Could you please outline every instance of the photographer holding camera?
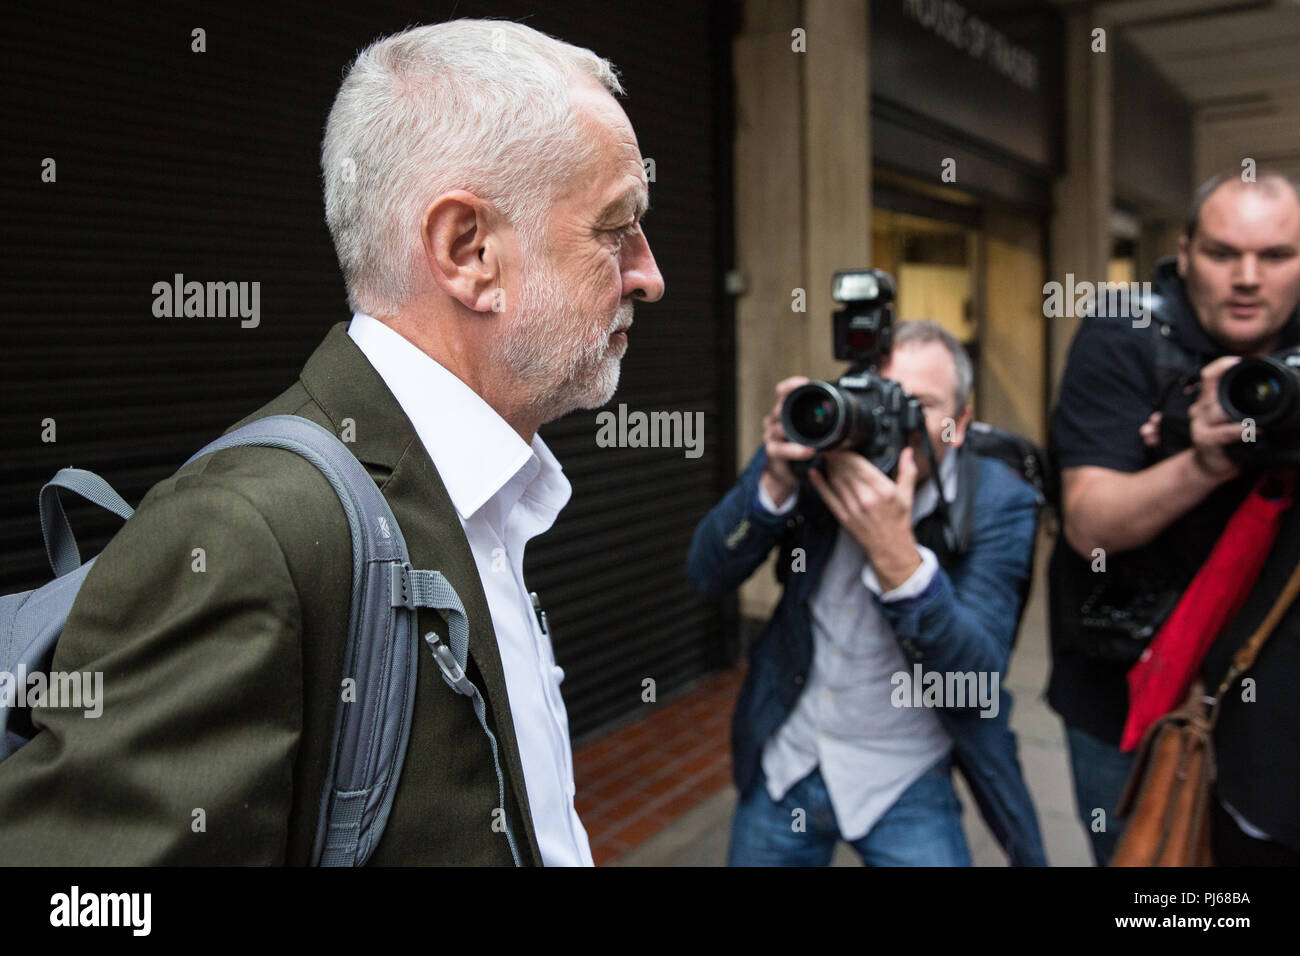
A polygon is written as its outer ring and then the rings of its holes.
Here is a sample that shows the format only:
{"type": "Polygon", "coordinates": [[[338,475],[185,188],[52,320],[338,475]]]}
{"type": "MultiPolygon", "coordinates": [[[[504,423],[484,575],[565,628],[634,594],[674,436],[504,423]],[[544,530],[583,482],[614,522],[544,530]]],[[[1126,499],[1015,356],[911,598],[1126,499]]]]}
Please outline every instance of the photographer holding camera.
{"type": "MultiPolygon", "coordinates": [[[[1063,528],[1051,564],[1052,671],[1047,698],[1066,724],[1079,813],[1100,866],[1110,860],[1124,825],[1113,814],[1134,758],[1119,749],[1131,703],[1126,677],[1191,583],[1262,474],[1296,463],[1300,378],[1285,364],[1241,357],[1275,355],[1300,345],[1300,195],[1295,184],[1279,174],[1264,172],[1248,183],[1231,173],[1203,184],[1192,200],[1178,255],[1156,265],[1155,300],[1143,322],[1109,314],[1084,319],[1071,347],[1051,428],[1052,452],[1061,471],[1063,528]]],[[[1210,810],[1214,857],[1221,864],[1300,863],[1300,814],[1295,796],[1300,777],[1300,615],[1292,605],[1248,672],[1258,697],[1234,683],[1223,695],[1214,734],[1219,776],[1210,810]]],[[[1276,540],[1257,578],[1221,585],[1218,606],[1228,620],[1202,660],[1188,659],[1189,680],[1198,671],[1211,694],[1227,672],[1232,655],[1261,618],[1300,558],[1300,518],[1283,503],[1276,540]]],[[[1225,542],[1249,553],[1258,542],[1225,542]]]]}
{"type": "Polygon", "coordinates": [[[791,377],[777,385],[777,404],[764,421],[764,441],[735,486],[699,524],[688,557],[688,574],[699,592],[717,595],[742,583],[777,546],[784,597],[751,651],[751,663],[733,720],[734,775],[740,793],[729,853],[729,865],[827,865],[840,838],[850,843],[867,865],[971,865],[951,773],[954,763],[962,770],[990,827],[1015,865],[1046,865],[1034,808],[1023,780],[1009,723],[1010,697],[1001,687],[1031,570],[1038,501],[1030,488],[1002,464],[967,452],[972,364],[959,342],[935,322],[901,322],[890,346],[892,282],[884,272],[836,274],[836,300],[850,303],[836,318],[836,357],[858,361],[838,387],[791,377]],[[981,679],[992,685],[992,699],[954,701],[914,686],[925,673],[981,679]],[[847,325],[855,314],[871,331],[847,325]]]}

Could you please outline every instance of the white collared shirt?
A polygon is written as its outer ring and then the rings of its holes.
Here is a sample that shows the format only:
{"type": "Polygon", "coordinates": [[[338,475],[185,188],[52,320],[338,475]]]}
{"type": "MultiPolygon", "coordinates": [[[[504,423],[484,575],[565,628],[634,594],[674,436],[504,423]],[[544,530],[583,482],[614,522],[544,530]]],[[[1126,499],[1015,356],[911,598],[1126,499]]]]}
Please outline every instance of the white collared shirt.
{"type": "MultiPolygon", "coordinates": [[[[913,782],[951,749],[951,739],[932,709],[892,706],[892,674],[912,671],[874,597],[887,602],[915,596],[923,591],[939,568],[935,553],[918,544],[921,566],[898,588],[882,593],[875,573],[854,537],[840,526],[833,551],[811,600],[813,660],[804,691],[786,721],[766,743],[761,760],[770,797],[778,803],[801,778],[820,766],[842,838],[851,842],[865,835],[913,782]]],[[[938,492],[933,479],[916,490],[913,502],[913,524],[937,508],[938,492]]],[[[938,467],[948,502],[954,500],[957,484],[956,454],[948,453],[938,467]]],[[[759,484],[759,505],[777,515],[795,507],[797,491],[777,508],[759,484]]]]}
{"type": "MultiPolygon", "coordinates": [[[[530,445],[471,388],[396,331],[370,316],[358,312],[347,332],[386,383],[412,424],[450,496],[473,553],[495,630],[538,845],[545,865],[593,865],[588,837],[574,806],[574,779],[567,713],[560,690],[563,672],[555,663],[550,637],[541,631],[523,576],[522,566],[526,542],[549,529],[572,493],[559,463],[538,435],[530,445]]],[[[512,821],[517,837],[523,837],[517,821],[512,821]]]]}

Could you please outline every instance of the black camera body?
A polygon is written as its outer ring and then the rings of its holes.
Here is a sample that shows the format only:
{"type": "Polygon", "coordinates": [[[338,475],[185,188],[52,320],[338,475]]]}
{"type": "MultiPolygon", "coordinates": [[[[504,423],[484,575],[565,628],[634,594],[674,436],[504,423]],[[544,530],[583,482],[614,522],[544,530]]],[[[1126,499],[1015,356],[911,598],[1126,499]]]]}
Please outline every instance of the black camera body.
{"type": "Polygon", "coordinates": [[[918,433],[924,433],[924,414],[918,402],[895,382],[882,378],[874,369],[892,348],[895,288],[891,275],[879,269],[836,271],[832,285],[832,298],[843,306],[833,314],[833,348],[835,359],[851,362],[851,370],[834,384],[818,381],[801,386],[787,395],[782,407],[782,424],[790,440],[822,451],[841,448],[855,450],[892,478],[902,451],[918,433]]]}
{"type": "Polygon", "coordinates": [[[1226,371],[1220,379],[1218,398],[1225,412],[1235,421],[1248,421],[1260,430],[1258,435],[1228,447],[1229,455],[1243,464],[1261,468],[1300,463],[1300,346],[1265,357],[1246,357],[1226,371]]]}

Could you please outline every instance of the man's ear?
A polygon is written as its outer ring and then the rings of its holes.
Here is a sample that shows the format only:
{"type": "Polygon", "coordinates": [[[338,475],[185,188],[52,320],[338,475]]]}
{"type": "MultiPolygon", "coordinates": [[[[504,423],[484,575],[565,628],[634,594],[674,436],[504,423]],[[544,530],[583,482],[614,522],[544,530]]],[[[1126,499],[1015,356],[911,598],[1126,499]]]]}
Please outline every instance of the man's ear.
{"type": "Polygon", "coordinates": [[[432,279],[443,292],[472,310],[480,312],[500,311],[504,295],[501,256],[503,222],[490,205],[468,191],[458,190],[443,194],[427,208],[421,223],[421,236],[425,253],[424,262],[432,279]]]}
{"type": "Polygon", "coordinates": [[[958,448],[963,444],[966,436],[967,427],[973,418],[972,406],[968,402],[960,414],[956,417],[953,432],[953,440],[948,444],[953,448],[958,448]]]}
{"type": "Polygon", "coordinates": [[[1177,272],[1180,277],[1185,278],[1187,274],[1188,260],[1190,253],[1190,243],[1185,233],[1179,237],[1177,260],[1177,272]]]}

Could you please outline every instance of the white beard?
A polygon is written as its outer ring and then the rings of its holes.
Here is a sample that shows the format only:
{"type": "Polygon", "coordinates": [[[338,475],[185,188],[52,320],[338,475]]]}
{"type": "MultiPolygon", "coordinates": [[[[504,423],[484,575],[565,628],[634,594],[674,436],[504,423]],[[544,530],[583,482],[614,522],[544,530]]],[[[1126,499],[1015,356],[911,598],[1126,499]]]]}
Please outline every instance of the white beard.
{"type": "Polygon", "coordinates": [[[608,338],[615,329],[629,325],[632,318],[632,303],[623,303],[597,338],[573,341],[573,329],[589,330],[593,324],[586,316],[575,315],[568,305],[568,291],[555,273],[541,267],[525,284],[516,314],[522,318],[516,326],[516,334],[507,337],[494,359],[512,373],[527,394],[526,403],[537,412],[543,424],[579,408],[587,409],[601,406],[612,398],[619,382],[622,351],[613,352],[608,338]]]}

